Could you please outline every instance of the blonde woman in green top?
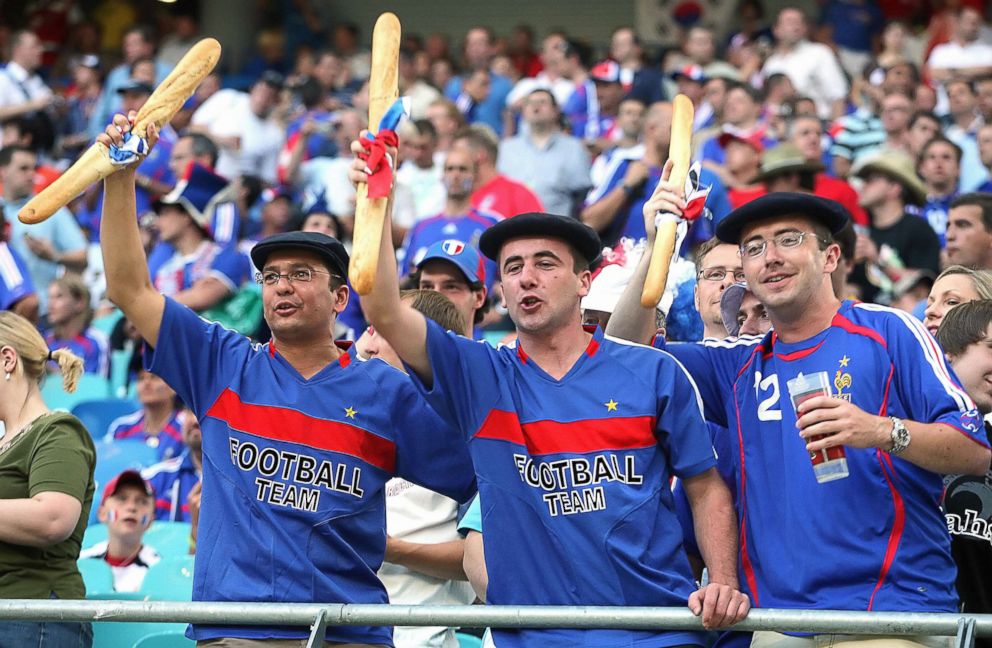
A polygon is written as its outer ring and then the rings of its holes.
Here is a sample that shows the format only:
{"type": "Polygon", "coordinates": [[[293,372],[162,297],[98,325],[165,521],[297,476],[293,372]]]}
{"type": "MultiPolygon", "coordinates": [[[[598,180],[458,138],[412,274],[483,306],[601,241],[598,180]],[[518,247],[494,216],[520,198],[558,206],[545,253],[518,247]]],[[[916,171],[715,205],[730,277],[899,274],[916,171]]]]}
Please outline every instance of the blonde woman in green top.
{"type": "MultiPolygon", "coordinates": [[[[84,367],[81,358],[64,349],[51,352],[39,332],[23,317],[6,311],[0,313],[0,420],[3,424],[0,440],[0,598],[71,599],[85,597],[85,588],[76,564],[94,493],[95,450],[90,436],[78,419],[66,413],[49,411],[41,396],[40,384],[49,362],[55,363],[62,374],[64,389],[73,392],[84,367]]],[[[0,622],[0,646],[44,646],[48,648],[89,648],[93,642],[90,623],[0,622]]]]}

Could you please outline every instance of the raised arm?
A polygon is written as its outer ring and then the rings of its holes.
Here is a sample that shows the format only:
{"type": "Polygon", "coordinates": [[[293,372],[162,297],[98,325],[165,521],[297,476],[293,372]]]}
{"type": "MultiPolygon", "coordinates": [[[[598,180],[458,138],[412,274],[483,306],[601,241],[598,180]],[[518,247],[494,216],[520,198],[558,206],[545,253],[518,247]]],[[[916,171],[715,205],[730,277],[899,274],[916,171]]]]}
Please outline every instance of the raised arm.
{"type": "MultiPolygon", "coordinates": [[[[426,349],[427,326],[424,316],[410,306],[402,303],[399,293],[398,272],[391,233],[392,229],[391,214],[393,200],[390,196],[381,235],[376,275],[372,290],[362,297],[362,305],[369,322],[389,343],[398,355],[417,375],[425,385],[433,385],[433,375],[426,349]]],[[[365,161],[356,156],[364,150],[359,142],[352,142],[352,150],[356,157],[349,171],[349,177],[354,184],[365,183],[365,161]]],[[[395,148],[391,153],[392,159],[396,159],[395,148]]]]}
{"type": "Polygon", "coordinates": [[[671,162],[667,162],[663,170],[662,178],[648,201],[644,204],[643,213],[647,237],[644,252],[633,275],[624,290],[616,306],[606,329],[606,334],[622,339],[643,344],[649,344],[656,331],[655,307],[646,308],[641,305],[641,295],[650,265],[656,232],[655,225],[655,216],[658,211],[681,215],[686,202],[675,193],[675,187],[669,182],[672,166],[671,162]]]}
{"type": "MultiPolygon", "coordinates": [[[[108,298],[121,309],[149,345],[156,347],[165,305],[164,297],[155,290],[151,282],[137,221],[135,195],[135,168],[131,166],[106,178],[104,182],[104,201],[101,225],[101,242],[108,298]]],[[[131,124],[125,116],[119,114],[114,116],[112,123],[98,139],[107,145],[123,143],[123,133],[130,131],[131,124]]],[[[157,138],[157,129],[149,125],[149,145],[153,146],[157,138]]]]}

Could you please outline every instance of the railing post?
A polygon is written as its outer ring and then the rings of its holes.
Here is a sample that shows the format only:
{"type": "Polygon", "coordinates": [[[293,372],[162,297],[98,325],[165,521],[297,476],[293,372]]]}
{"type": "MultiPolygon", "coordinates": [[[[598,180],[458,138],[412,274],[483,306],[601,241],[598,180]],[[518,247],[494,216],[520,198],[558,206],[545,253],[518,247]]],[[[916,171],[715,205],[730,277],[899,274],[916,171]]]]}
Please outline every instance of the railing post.
{"type": "Polygon", "coordinates": [[[324,645],[326,634],[326,609],[321,608],[311,626],[311,631],[307,645],[307,648],[320,648],[324,645]]]}
{"type": "Polygon", "coordinates": [[[974,648],[975,642],[975,634],[976,620],[973,618],[966,618],[962,617],[958,623],[958,629],[955,640],[955,648],[974,648]]]}

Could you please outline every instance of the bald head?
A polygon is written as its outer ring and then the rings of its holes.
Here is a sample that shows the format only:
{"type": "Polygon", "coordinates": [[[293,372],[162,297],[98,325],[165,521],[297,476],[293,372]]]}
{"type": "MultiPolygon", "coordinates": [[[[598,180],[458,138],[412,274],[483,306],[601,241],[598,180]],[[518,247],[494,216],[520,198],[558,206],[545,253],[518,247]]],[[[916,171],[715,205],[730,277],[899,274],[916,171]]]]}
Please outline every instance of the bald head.
{"type": "Polygon", "coordinates": [[[668,102],[656,102],[650,106],[645,117],[644,134],[646,144],[654,147],[661,152],[667,154],[667,150],[670,143],[673,114],[673,105],[668,102]]]}

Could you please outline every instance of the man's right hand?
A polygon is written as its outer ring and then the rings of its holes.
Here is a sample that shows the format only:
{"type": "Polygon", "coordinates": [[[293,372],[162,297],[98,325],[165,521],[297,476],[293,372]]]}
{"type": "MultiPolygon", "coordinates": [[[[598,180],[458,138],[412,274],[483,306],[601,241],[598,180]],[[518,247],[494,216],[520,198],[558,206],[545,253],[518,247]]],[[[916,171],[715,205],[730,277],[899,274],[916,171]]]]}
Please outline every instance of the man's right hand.
{"type": "Polygon", "coordinates": [[[656,233],[655,220],[658,212],[673,214],[681,218],[687,202],[679,195],[684,187],[678,187],[670,181],[673,165],[672,161],[667,161],[663,169],[661,178],[651,197],[646,201],[643,207],[643,214],[646,234],[649,241],[653,241],[656,233]]]}

